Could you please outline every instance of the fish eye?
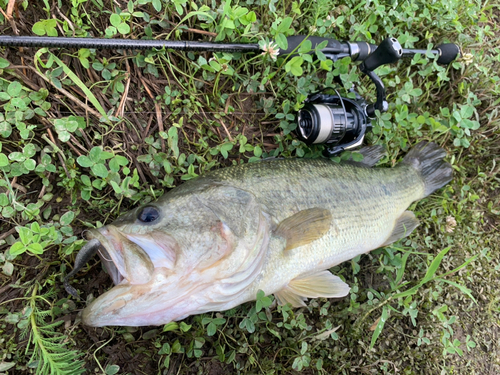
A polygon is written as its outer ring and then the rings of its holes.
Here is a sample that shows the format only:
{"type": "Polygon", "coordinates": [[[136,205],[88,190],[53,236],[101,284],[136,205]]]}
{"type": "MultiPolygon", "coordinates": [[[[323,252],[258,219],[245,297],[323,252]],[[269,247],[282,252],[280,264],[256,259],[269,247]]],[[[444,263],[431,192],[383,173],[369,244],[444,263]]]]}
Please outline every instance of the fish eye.
{"type": "Polygon", "coordinates": [[[160,216],[160,214],[157,208],[151,206],[147,206],[143,208],[138,217],[138,219],[142,222],[146,223],[150,223],[156,221],[160,216]]]}

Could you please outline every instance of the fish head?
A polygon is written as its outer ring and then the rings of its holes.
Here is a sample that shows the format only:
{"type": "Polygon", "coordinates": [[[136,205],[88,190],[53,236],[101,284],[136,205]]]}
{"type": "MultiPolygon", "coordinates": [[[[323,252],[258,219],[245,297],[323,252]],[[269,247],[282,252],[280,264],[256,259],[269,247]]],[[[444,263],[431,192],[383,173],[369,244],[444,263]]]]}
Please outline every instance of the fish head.
{"type": "Polygon", "coordinates": [[[88,231],[87,238],[97,238],[101,244],[99,255],[115,286],[110,290],[93,301],[83,311],[83,322],[90,326],[122,325],[129,326],[160,325],[192,315],[210,311],[228,309],[236,305],[247,288],[258,276],[262,268],[269,239],[271,220],[249,192],[229,186],[209,184],[195,189],[174,189],[156,202],[142,206],[124,215],[108,226],[88,231]]]}

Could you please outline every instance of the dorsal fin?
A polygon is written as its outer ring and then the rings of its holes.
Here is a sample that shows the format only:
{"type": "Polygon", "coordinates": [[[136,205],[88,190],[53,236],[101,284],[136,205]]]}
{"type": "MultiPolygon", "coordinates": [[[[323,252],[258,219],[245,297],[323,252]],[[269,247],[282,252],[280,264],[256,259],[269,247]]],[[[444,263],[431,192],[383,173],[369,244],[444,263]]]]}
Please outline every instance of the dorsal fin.
{"type": "Polygon", "coordinates": [[[385,154],[384,148],[380,145],[374,145],[370,146],[366,146],[356,151],[358,153],[363,154],[363,160],[357,161],[352,160],[352,156],[344,162],[350,164],[366,167],[372,167],[376,164],[382,159],[385,154]]]}

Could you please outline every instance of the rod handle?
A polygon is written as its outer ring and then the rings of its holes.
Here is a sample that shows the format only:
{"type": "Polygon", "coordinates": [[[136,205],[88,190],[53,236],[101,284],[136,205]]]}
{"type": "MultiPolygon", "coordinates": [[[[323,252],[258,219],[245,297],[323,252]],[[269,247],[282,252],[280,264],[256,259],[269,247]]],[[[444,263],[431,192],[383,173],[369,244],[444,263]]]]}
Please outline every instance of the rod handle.
{"type": "Polygon", "coordinates": [[[347,44],[339,42],[338,40],[327,38],[312,36],[295,35],[297,36],[291,36],[286,38],[288,43],[288,48],[285,50],[280,50],[278,55],[282,56],[289,55],[295,50],[295,54],[298,46],[306,39],[312,42],[312,49],[316,48],[316,46],[325,41],[328,42],[326,47],[321,50],[324,53],[334,53],[336,54],[345,52],[349,52],[349,48],[347,44]]]}

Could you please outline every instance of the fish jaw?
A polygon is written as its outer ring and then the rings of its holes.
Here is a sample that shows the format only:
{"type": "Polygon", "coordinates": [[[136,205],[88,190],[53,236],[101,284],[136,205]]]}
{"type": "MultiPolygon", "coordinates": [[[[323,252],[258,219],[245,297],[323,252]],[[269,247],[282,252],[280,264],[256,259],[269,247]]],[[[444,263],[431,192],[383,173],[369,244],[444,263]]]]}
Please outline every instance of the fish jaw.
{"type": "Polygon", "coordinates": [[[170,274],[169,270],[162,268],[156,268],[150,282],[140,285],[132,285],[125,282],[116,286],[93,301],[83,310],[82,320],[85,325],[96,327],[105,326],[133,326],[160,325],[166,322],[178,320],[188,315],[195,311],[206,302],[201,299],[189,298],[190,296],[197,295],[204,289],[203,285],[194,285],[186,280],[182,281],[178,276],[170,274]],[[170,293],[165,293],[166,289],[170,293]]]}
{"type": "Polygon", "coordinates": [[[141,285],[132,285],[124,279],[121,284],[117,285],[90,303],[83,311],[82,320],[85,325],[94,327],[107,326],[139,326],[160,325],[183,319],[191,315],[195,315],[212,311],[223,311],[239,305],[243,299],[250,300],[254,295],[245,297],[248,287],[252,282],[255,275],[262,265],[257,261],[247,270],[228,279],[214,279],[213,272],[200,272],[194,271],[188,275],[182,275],[176,274],[165,268],[156,268],[150,281],[141,285]]]}

